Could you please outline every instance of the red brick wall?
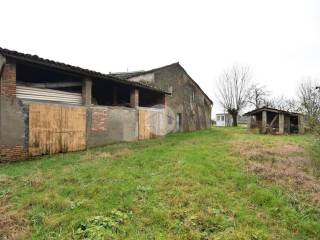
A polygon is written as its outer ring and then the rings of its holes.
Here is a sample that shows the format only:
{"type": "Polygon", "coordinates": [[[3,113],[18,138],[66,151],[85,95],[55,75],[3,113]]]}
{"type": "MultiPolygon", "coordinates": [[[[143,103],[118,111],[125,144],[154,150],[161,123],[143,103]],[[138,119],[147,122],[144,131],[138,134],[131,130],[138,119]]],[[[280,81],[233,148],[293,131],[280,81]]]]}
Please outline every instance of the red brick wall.
{"type": "Polygon", "coordinates": [[[13,63],[9,63],[11,64],[5,64],[5,66],[4,66],[1,78],[0,89],[0,95],[5,96],[11,96],[15,97],[16,95],[16,65],[13,63]]]}
{"type": "Polygon", "coordinates": [[[26,150],[21,146],[16,146],[0,145],[0,162],[3,161],[13,161],[23,159],[27,157],[28,155],[27,150],[26,150]]]}
{"type": "Polygon", "coordinates": [[[91,130],[94,132],[106,131],[107,129],[106,123],[107,119],[107,112],[106,110],[103,110],[99,111],[94,111],[92,114],[92,125],[91,130]]]}

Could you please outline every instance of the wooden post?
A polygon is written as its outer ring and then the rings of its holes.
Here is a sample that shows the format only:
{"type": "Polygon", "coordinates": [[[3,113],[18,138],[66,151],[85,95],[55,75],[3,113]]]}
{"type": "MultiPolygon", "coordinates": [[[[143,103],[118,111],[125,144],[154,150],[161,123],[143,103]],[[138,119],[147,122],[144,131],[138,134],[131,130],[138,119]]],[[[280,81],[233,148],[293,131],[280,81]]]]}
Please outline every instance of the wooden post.
{"type": "Polygon", "coordinates": [[[251,129],[252,121],[252,116],[250,116],[252,115],[248,116],[247,121],[247,128],[250,129],[251,129]]]}
{"type": "Polygon", "coordinates": [[[281,113],[279,115],[279,134],[284,134],[284,115],[285,114],[281,113]]]}
{"type": "Polygon", "coordinates": [[[87,78],[83,80],[82,89],[82,93],[83,105],[87,106],[90,105],[91,105],[92,99],[92,80],[88,78],[87,78]]]}
{"type": "Polygon", "coordinates": [[[130,99],[130,103],[131,107],[135,108],[139,106],[139,90],[136,88],[132,89],[131,88],[130,99]]]}
{"type": "Polygon", "coordinates": [[[303,134],[305,133],[304,120],[304,116],[301,114],[299,114],[298,117],[298,122],[299,134],[303,134]]]}
{"type": "Polygon", "coordinates": [[[267,112],[266,111],[262,111],[262,130],[261,128],[262,133],[266,133],[267,121],[267,112]]]}

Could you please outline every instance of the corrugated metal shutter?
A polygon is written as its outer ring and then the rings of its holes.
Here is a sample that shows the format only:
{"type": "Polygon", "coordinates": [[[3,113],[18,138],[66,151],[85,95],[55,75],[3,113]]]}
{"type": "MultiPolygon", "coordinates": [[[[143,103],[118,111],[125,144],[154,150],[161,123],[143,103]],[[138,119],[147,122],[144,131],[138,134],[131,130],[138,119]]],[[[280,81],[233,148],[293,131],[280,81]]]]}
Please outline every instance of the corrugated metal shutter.
{"type": "Polygon", "coordinates": [[[31,87],[27,87],[19,85],[17,85],[16,92],[16,94],[17,98],[21,99],[30,100],[47,101],[60,102],[71,104],[81,105],[82,103],[82,95],[79,93],[72,93],[63,91],[48,89],[35,88],[31,87]]]}

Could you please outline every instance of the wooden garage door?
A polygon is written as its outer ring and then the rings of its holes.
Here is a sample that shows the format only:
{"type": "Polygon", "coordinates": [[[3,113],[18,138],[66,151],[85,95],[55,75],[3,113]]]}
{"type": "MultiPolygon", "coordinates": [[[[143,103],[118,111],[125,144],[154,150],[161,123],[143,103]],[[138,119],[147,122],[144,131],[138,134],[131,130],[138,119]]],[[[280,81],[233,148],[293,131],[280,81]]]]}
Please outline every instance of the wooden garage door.
{"type": "Polygon", "coordinates": [[[36,104],[29,104],[29,152],[31,156],[64,152],[83,150],[86,148],[86,109],[82,107],[73,107],[56,105],[36,104]]]}

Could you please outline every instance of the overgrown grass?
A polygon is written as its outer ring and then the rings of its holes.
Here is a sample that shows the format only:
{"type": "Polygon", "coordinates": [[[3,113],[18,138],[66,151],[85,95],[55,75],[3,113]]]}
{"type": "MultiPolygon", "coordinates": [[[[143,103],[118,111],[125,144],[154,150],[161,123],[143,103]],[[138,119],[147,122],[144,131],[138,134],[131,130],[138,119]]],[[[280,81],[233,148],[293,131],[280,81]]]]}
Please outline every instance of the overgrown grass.
{"type": "Polygon", "coordinates": [[[311,147],[312,147],[311,151],[312,157],[312,162],[315,170],[315,174],[319,177],[320,177],[320,139],[318,138],[314,140],[314,142],[311,147]]]}
{"type": "Polygon", "coordinates": [[[267,144],[280,144],[290,142],[298,144],[314,154],[318,151],[311,147],[313,141],[310,136],[266,136],[248,133],[242,128],[216,128],[198,132],[173,134],[161,139],[138,142],[116,144],[90,150],[85,152],[55,155],[19,163],[0,165],[0,238],[53,239],[320,239],[320,212],[318,208],[296,198],[282,186],[275,183],[268,182],[245,170],[248,160],[240,154],[234,154],[231,143],[236,140],[249,140],[260,141],[267,144]]]}

